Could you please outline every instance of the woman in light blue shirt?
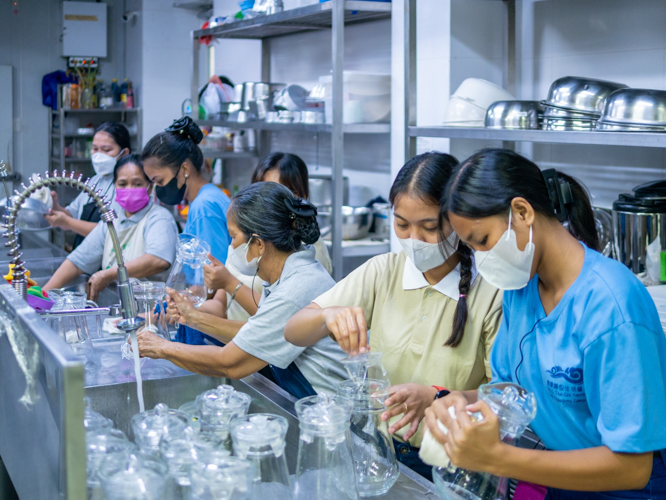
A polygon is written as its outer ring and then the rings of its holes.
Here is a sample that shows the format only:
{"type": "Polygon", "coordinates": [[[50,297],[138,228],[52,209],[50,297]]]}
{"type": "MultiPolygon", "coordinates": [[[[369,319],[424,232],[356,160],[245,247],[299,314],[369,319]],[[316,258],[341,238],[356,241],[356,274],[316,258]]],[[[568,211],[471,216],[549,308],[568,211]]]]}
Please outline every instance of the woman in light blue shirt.
{"type": "Polygon", "coordinates": [[[486,404],[476,400],[476,392],[454,392],[436,401],[427,412],[427,424],[436,439],[440,441],[455,465],[548,486],[547,499],[610,498],[665,498],[666,492],[666,341],[655,306],[645,288],[625,266],[598,253],[598,240],[589,199],[585,189],[571,177],[551,169],[542,173],[535,164],[510,150],[483,150],[461,163],[450,182],[443,203],[455,232],[475,251],[478,272],[490,283],[504,290],[503,320],[491,354],[492,382],[515,382],[536,394],[538,412],[531,426],[549,451],[520,449],[500,442],[498,420],[486,404]],[[485,421],[473,423],[465,410],[484,412],[485,421]],[[437,428],[437,418],[450,430],[446,436],[437,428]],[[457,418],[449,417],[449,406],[455,406],[457,418]]]}

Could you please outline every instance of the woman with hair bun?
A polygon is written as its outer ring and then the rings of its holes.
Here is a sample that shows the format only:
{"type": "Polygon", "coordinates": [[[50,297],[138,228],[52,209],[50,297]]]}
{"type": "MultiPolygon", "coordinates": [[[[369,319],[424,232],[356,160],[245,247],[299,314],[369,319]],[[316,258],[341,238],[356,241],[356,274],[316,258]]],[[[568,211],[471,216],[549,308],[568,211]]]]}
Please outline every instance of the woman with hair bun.
{"type": "Polygon", "coordinates": [[[189,202],[187,221],[183,231],[209,243],[213,257],[223,262],[226,260],[230,239],[227,229],[226,213],[230,202],[229,198],[218,188],[206,180],[201,172],[205,157],[198,145],[203,138],[203,132],[189,116],[175,121],[169,128],[153,137],[145,146],[142,153],[145,171],[151,181],[156,184],[155,192],[158,199],[167,205],[178,205],[185,199],[189,202]]]}
{"type": "Polygon", "coordinates": [[[265,282],[257,312],[244,323],[227,320],[192,307],[191,303],[174,292],[169,292],[177,311],[176,321],[201,331],[225,343],[224,347],[210,345],[196,346],[171,342],[144,330],[138,334],[140,356],[166,359],[190,371],[207,375],[241,379],[268,366],[280,386],[298,398],[322,392],[335,393],[337,384],[346,379],[346,373],[340,362],[346,355],[328,336],[308,347],[298,347],[284,340],[284,328],[290,317],[336,283],[315,258],[315,251],[309,246],[320,237],[315,206],[295,196],[284,186],[271,182],[261,182],[244,187],[232,200],[228,213],[228,229],[232,238],[229,258],[244,275],[257,277],[265,282]]]}
{"type": "Polygon", "coordinates": [[[455,391],[434,403],[427,413],[426,424],[456,466],[547,486],[547,499],[666,499],[666,339],[654,304],[645,288],[626,266],[599,253],[593,212],[585,189],[574,178],[551,169],[542,172],[537,165],[511,150],[491,149],[476,153],[460,165],[452,176],[442,202],[452,225],[462,241],[473,250],[481,277],[504,291],[503,320],[491,354],[492,381],[518,384],[535,394],[537,414],[530,426],[548,450],[516,448],[500,441],[498,416],[472,391],[455,391]],[[471,421],[467,412],[483,412],[483,420],[471,421]],[[440,431],[437,419],[447,427],[448,435],[440,431]],[[455,408],[455,419],[449,413],[449,407],[455,408]]]}
{"type": "Polygon", "coordinates": [[[457,236],[441,210],[440,199],[445,186],[458,162],[452,155],[433,152],[415,156],[402,167],[391,188],[389,199],[393,207],[394,229],[404,251],[376,256],[360,267],[293,317],[285,329],[285,339],[303,347],[333,335],[344,350],[353,355],[364,352],[369,344],[373,350],[383,353],[382,361],[392,385],[390,396],[384,403],[390,408],[380,416],[396,439],[397,456],[400,461],[425,477],[431,478],[431,468],[423,463],[418,456],[423,427],[421,423],[426,408],[438,397],[450,390],[474,389],[491,378],[488,362],[491,347],[501,320],[501,293],[477,275],[471,253],[464,245],[459,245],[457,236]]]}

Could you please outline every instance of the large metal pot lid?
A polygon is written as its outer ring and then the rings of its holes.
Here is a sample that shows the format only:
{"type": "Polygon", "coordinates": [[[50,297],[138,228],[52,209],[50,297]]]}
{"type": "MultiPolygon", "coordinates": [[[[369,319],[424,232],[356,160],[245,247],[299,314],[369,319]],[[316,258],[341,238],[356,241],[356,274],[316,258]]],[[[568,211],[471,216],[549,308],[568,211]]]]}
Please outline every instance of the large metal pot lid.
{"type": "Polygon", "coordinates": [[[666,214],[666,198],[641,198],[627,193],[619,194],[619,198],[613,204],[613,212],[620,212],[642,214],[666,214]]]}
{"type": "Polygon", "coordinates": [[[633,188],[635,198],[662,199],[666,200],[666,180],[661,180],[657,181],[654,181],[639,185],[633,188]]]}

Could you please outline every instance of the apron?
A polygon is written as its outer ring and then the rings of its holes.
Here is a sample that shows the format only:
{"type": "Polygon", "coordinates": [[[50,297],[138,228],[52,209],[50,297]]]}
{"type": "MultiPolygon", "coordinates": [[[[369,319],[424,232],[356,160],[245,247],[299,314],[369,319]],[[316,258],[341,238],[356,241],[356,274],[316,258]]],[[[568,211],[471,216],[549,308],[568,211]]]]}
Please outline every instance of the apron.
{"type": "Polygon", "coordinates": [[[666,450],[659,450],[653,459],[653,467],[651,477],[646,487],[640,490],[613,491],[601,492],[580,492],[563,490],[548,488],[548,492],[545,500],[602,500],[623,499],[666,500],[666,450]]]}
{"type": "MultiPolygon", "coordinates": [[[[90,222],[98,223],[101,219],[101,214],[98,207],[94,201],[90,201],[89,203],[85,204],[82,208],[80,220],[90,222]]],[[[73,249],[75,249],[81,244],[85,237],[77,234],[74,241],[73,245],[73,249]]],[[[114,183],[111,183],[103,195],[105,197],[108,193],[110,188],[114,187],[114,183]]]]}
{"type": "MultiPolygon", "coordinates": [[[[143,236],[144,229],[149,214],[155,206],[153,204],[144,217],[137,223],[123,230],[119,229],[118,220],[114,221],[114,224],[122,250],[123,258],[125,263],[133,260],[145,254],[145,240],[143,236]]],[[[105,270],[117,265],[117,259],[111,236],[107,233],[104,246],[102,262],[102,269],[105,270]]],[[[167,272],[154,276],[158,281],[167,272]]]]}

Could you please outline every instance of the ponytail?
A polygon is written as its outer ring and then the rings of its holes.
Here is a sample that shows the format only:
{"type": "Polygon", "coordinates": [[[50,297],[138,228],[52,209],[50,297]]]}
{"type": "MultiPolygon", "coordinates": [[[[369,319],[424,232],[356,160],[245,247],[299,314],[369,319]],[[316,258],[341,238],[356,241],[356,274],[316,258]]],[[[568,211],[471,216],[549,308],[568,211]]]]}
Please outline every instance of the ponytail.
{"type": "Polygon", "coordinates": [[[559,219],[572,235],[590,248],[599,251],[599,245],[594,216],[586,189],[572,177],[554,170],[541,171],[535,163],[512,151],[503,149],[486,149],[478,152],[460,164],[451,178],[442,198],[442,206],[444,211],[470,218],[481,218],[508,214],[513,198],[521,197],[528,201],[536,212],[547,217],[559,219]]]}
{"type": "Polygon", "coordinates": [[[471,249],[460,240],[457,249],[460,260],[460,268],[459,297],[455,312],[451,334],[444,345],[454,348],[459,346],[463,339],[465,327],[468,316],[468,310],[467,297],[471,287],[473,262],[471,249]]]}

